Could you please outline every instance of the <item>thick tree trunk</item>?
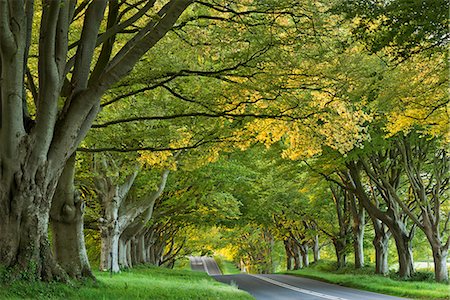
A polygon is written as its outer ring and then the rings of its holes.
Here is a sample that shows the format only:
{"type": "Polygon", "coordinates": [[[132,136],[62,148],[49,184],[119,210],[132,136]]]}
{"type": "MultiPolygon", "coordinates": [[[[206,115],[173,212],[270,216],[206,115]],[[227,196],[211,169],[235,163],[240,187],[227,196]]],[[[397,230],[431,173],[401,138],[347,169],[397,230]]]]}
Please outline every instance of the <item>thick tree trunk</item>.
{"type": "Polygon", "coordinates": [[[47,166],[38,167],[22,166],[21,171],[13,172],[11,168],[6,168],[0,165],[0,216],[0,264],[11,270],[11,274],[20,276],[32,280],[66,280],[67,276],[64,271],[57,263],[52,254],[48,238],[50,203],[49,199],[53,196],[59,174],[47,174],[47,166]],[[31,169],[37,170],[34,174],[29,174],[31,169]]]}
{"type": "Polygon", "coordinates": [[[346,252],[346,243],[339,239],[333,239],[332,241],[335,248],[335,252],[337,260],[337,269],[340,269],[346,266],[347,253],[346,252]]]}
{"type": "Polygon", "coordinates": [[[385,225],[383,225],[381,221],[375,218],[372,218],[372,222],[374,227],[375,234],[374,238],[372,242],[374,246],[375,250],[375,274],[387,275],[389,273],[388,262],[388,249],[389,241],[391,236],[390,232],[385,230],[385,225]]]}
{"type": "Polygon", "coordinates": [[[398,255],[399,269],[399,276],[402,278],[408,278],[413,274],[414,270],[413,259],[412,252],[411,237],[403,231],[398,228],[398,226],[394,227],[398,230],[393,230],[392,232],[396,245],[398,255]]]}
{"type": "Polygon", "coordinates": [[[287,271],[288,271],[292,270],[293,266],[292,264],[293,262],[293,257],[292,250],[290,246],[289,240],[287,239],[286,239],[282,242],[284,242],[285,251],[286,255],[286,267],[287,271]]]}
{"type": "Polygon", "coordinates": [[[302,261],[303,267],[308,267],[309,265],[309,255],[308,257],[309,248],[308,244],[305,242],[304,244],[303,242],[299,248],[302,257],[302,261]]]}
{"type": "MultiPolygon", "coordinates": [[[[25,209],[16,210],[13,214],[7,215],[1,218],[0,223],[0,234],[1,238],[0,251],[0,264],[12,270],[12,274],[19,275],[24,279],[31,280],[42,280],[46,281],[55,280],[61,280],[65,281],[66,275],[62,268],[57,263],[52,254],[50,245],[48,239],[48,227],[49,205],[48,201],[37,200],[36,198],[30,196],[29,203],[25,209]]],[[[35,195],[39,194],[38,190],[34,190],[35,195]]],[[[13,200],[18,196],[13,196],[13,200]]]]}
{"type": "Polygon", "coordinates": [[[137,239],[134,237],[130,240],[131,250],[131,259],[132,265],[137,265],[138,263],[137,257],[138,247],[137,239]]]}
{"type": "Polygon", "coordinates": [[[447,282],[449,278],[448,275],[447,261],[448,251],[447,249],[442,249],[439,244],[439,246],[432,247],[433,253],[434,264],[435,276],[435,280],[438,282],[447,282]]]}
{"type": "Polygon", "coordinates": [[[93,277],[88,259],[85,245],[83,220],[84,208],[83,202],[80,198],[78,193],[75,189],[74,184],[75,162],[75,154],[68,160],[58,183],[55,194],[53,198],[51,210],[52,240],[54,254],[56,259],[59,264],[67,273],[72,278],[93,277]]]}
{"type": "Polygon", "coordinates": [[[126,248],[125,246],[126,251],[126,255],[128,263],[129,268],[131,268],[133,267],[132,252],[131,241],[128,240],[126,243],[126,248]]]}
{"type": "Polygon", "coordinates": [[[144,264],[147,260],[146,247],[145,242],[145,238],[143,234],[140,234],[137,238],[138,244],[137,255],[137,259],[138,263],[144,264]]]}
{"type": "Polygon", "coordinates": [[[364,233],[364,226],[363,222],[358,224],[354,224],[353,227],[353,244],[355,260],[355,268],[362,268],[364,265],[364,253],[363,249],[364,233]]]}
{"type": "Polygon", "coordinates": [[[314,236],[313,245],[313,251],[314,263],[318,263],[318,262],[320,259],[320,251],[319,236],[317,235],[314,236]]]}
{"type": "Polygon", "coordinates": [[[293,261],[293,257],[289,255],[287,255],[286,258],[286,270],[289,271],[293,269],[293,264],[292,266],[293,261]]]}
{"type": "Polygon", "coordinates": [[[375,240],[374,239],[375,253],[375,263],[376,261],[375,272],[377,274],[386,275],[389,273],[388,262],[388,251],[387,242],[385,246],[382,242],[375,242],[375,240]]]}
{"type": "Polygon", "coordinates": [[[293,269],[296,270],[298,270],[302,268],[303,267],[302,264],[303,258],[302,260],[302,255],[298,246],[293,242],[292,245],[294,247],[292,247],[294,255],[293,257],[294,259],[294,265],[293,269]]]}
{"type": "Polygon", "coordinates": [[[365,211],[362,205],[356,201],[356,196],[352,195],[351,204],[352,218],[353,244],[355,264],[355,268],[358,269],[364,267],[364,251],[363,243],[364,239],[365,217],[365,211]]]}
{"type": "Polygon", "coordinates": [[[126,241],[124,241],[121,237],[119,240],[119,267],[122,269],[126,269],[130,267],[130,264],[128,263],[127,256],[126,241]]]}
{"type": "Polygon", "coordinates": [[[388,262],[388,248],[389,236],[375,236],[373,243],[375,250],[375,273],[377,274],[386,275],[389,273],[388,262]]]}
{"type": "Polygon", "coordinates": [[[101,226],[100,234],[101,236],[101,246],[100,269],[102,271],[111,271],[116,273],[120,271],[118,260],[119,252],[119,238],[120,236],[117,224],[117,222],[113,222],[113,224],[108,224],[104,226],[101,226]]]}

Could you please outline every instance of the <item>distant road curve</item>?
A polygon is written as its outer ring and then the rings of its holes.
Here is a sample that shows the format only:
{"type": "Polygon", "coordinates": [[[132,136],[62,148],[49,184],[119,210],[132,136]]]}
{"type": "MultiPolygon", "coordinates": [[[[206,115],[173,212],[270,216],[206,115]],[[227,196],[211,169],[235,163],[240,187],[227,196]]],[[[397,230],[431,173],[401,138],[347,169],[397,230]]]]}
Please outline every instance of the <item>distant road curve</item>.
{"type": "Polygon", "coordinates": [[[406,298],[401,298],[370,292],[344,287],[319,281],[296,276],[275,274],[265,275],[252,275],[248,274],[226,275],[221,275],[220,269],[214,259],[210,257],[194,257],[189,257],[192,270],[205,272],[212,276],[217,280],[224,283],[234,285],[243,290],[247,291],[258,300],[291,300],[295,299],[308,300],[401,300],[406,298]]]}
{"type": "Polygon", "coordinates": [[[191,256],[189,257],[190,261],[191,269],[197,271],[203,271],[212,276],[215,275],[222,275],[222,273],[216,262],[213,258],[204,256],[199,257],[197,256],[191,256]]]}

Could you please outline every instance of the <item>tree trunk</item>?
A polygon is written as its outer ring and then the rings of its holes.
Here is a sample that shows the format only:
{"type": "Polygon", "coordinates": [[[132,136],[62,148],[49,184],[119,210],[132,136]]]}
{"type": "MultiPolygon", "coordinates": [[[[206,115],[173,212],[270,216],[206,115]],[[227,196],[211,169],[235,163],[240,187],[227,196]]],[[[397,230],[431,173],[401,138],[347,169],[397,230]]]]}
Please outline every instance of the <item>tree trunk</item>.
{"type": "Polygon", "coordinates": [[[396,245],[398,255],[399,269],[399,276],[402,278],[407,278],[411,276],[414,271],[413,258],[412,253],[411,238],[406,233],[399,229],[398,225],[394,227],[399,230],[393,230],[392,232],[396,245]]]}
{"type": "Polygon", "coordinates": [[[131,259],[132,265],[137,265],[138,263],[137,257],[138,247],[137,239],[134,237],[130,240],[131,250],[131,259]]]}
{"type": "Polygon", "coordinates": [[[128,264],[128,267],[131,268],[133,267],[132,255],[131,242],[129,239],[126,243],[126,248],[125,246],[126,251],[126,255],[128,264]]]}
{"type": "Polygon", "coordinates": [[[119,252],[119,238],[120,236],[117,224],[117,222],[113,222],[113,224],[108,224],[104,226],[101,226],[100,234],[101,236],[101,246],[100,271],[111,271],[116,273],[120,271],[118,260],[119,252]]]}
{"type": "Polygon", "coordinates": [[[137,258],[138,263],[140,263],[144,264],[145,263],[147,259],[146,255],[145,240],[144,235],[142,234],[140,234],[137,238],[138,243],[137,258]]]}
{"type": "Polygon", "coordinates": [[[357,201],[357,197],[352,192],[350,200],[350,204],[352,215],[352,222],[353,242],[355,265],[356,270],[364,266],[364,258],[363,243],[364,239],[365,217],[365,211],[361,202],[357,201]]]}
{"type": "Polygon", "coordinates": [[[355,261],[355,268],[362,268],[364,265],[364,253],[363,249],[364,233],[364,223],[359,223],[357,224],[353,224],[353,238],[354,238],[353,242],[355,261]]]}
{"type": "Polygon", "coordinates": [[[337,260],[337,269],[340,269],[346,266],[346,243],[342,241],[339,239],[333,239],[332,241],[335,248],[335,252],[337,260]]]}
{"type": "Polygon", "coordinates": [[[124,241],[121,237],[119,240],[119,265],[121,269],[126,269],[130,267],[130,264],[128,263],[127,256],[126,241],[124,241]]]}
{"type": "Polygon", "coordinates": [[[386,231],[385,226],[381,221],[375,218],[372,218],[372,222],[374,227],[375,235],[372,243],[373,243],[375,250],[375,274],[387,275],[389,273],[388,262],[388,248],[389,242],[391,235],[389,231],[386,231]]]}
{"type": "Polygon", "coordinates": [[[448,250],[446,249],[442,249],[439,244],[439,246],[432,247],[434,263],[435,276],[435,280],[438,282],[447,282],[449,278],[448,277],[447,258],[448,254],[448,250]]]}
{"type": "Polygon", "coordinates": [[[302,268],[302,255],[298,246],[294,243],[292,243],[292,247],[294,255],[293,257],[294,259],[294,265],[293,269],[296,270],[298,270],[302,268]]]}
{"type": "Polygon", "coordinates": [[[75,160],[75,154],[73,154],[66,164],[57,186],[55,194],[53,198],[51,210],[52,240],[54,255],[58,263],[67,273],[72,278],[93,277],[86,251],[85,243],[84,239],[83,224],[84,204],[74,186],[75,160]]]}
{"type": "Polygon", "coordinates": [[[53,256],[48,238],[50,203],[48,199],[52,198],[59,174],[46,174],[48,166],[37,167],[21,166],[20,171],[15,172],[5,167],[0,165],[0,216],[0,260],[0,264],[11,270],[12,274],[28,280],[43,280],[47,281],[56,280],[66,280],[67,276],[64,271],[57,263],[53,256]],[[34,174],[29,174],[31,168],[37,170],[34,174]]]}
{"type": "Polygon", "coordinates": [[[314,237],[313,245],[313,249],[314,263],[318,263],[318,262],[320,259],[320,251],[319,236],[316,234],[314,237]]]}
{"type": "Polygon", "coordinates": [[[376,274],[387,275],[389,271],[388,264],[388,246],[389,238],[388,236],[384,236],[376,235],[374,238],[373,243],[375,250],[375,272],[376,274]]]}
{"type": "Polygon", "coordinates": [[[305,242],[306,243],[302,243],[302,244],[299,248],[300,252],[302,256],[302,259],[303,267],[308,267],[309,265],[309,256],[308,258],[309,247],[307,243],[305,242]]]}
{"type": "Polygon", "coordinates": [[[287,271],[288,271],[292,270],[293,266],[292,264],[293,260],[292,250],[290,246],[289,240],[287,239],[286,239],[282,242],[284,242],[286,257],[286,267],[287,271]]]}
{"type": "Polygon", "coordinates": [[[293,257],[289,255],[287,255],[286,258],[286,267],[287,271],[289,271],[293,269],[293,257]]]}

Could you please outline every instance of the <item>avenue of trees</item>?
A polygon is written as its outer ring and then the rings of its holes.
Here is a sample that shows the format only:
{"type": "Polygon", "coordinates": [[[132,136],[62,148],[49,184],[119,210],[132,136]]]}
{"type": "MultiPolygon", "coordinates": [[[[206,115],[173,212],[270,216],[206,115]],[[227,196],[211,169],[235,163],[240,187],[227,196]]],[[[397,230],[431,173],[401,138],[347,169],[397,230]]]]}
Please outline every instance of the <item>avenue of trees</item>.
{"type": "Polygon", "coordinates": [[[433,258],[436,282],[448,281],[447,259],[450,243],[448,70],[448,19],[445,1],[340,1],[102,0],[0,0],[0,269],[7,277],[47,281],[92,278],[92,262],[102,270],[115,272],[143,263],[173,267],[178,258],[206,248],[198,242],[198,231],[219,231],[223,238],[212,242],[232,250],[235,260],[252,272],[273,272],[273,248],[282,246],[287,269],[309,266],[309,252],[316,263],[325,244],[334,246],[338,269],[345,266],[348,254],[352,252],[356,269],[366,265],[367,247],[374,248],[375,273],[389,274],[389,245],[395,245],[399,276],[406,279],[414,274],[413,243],[417,236],[423,237],[433,258]]]}

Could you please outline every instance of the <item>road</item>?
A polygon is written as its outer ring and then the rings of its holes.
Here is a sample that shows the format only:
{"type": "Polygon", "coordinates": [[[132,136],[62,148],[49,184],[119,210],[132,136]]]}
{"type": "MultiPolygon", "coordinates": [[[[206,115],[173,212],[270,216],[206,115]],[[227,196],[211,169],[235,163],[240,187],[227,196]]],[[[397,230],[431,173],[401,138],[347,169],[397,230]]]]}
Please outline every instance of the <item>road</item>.
{"type": "Polygon", "coordinates": [[[190,261],[191,269],[197,271],[201,271],[205,272],[209,275],[213,276],[214,275],[221,275],[222,273],[216,262],[213,258],[209,257],[201,256],[203,257],[195,257],[191,256],[190,258],[189,256],[190,261]]]}
{"type": "Polygon", "coordinates": [[[211,275],[218,281],[236,286],[240,289],[247,291],[258,300],[291,300],[295,299],[310,300],[399,300],[404,298],[389,296],[340,286],[306,278],[288,275],[271,274],[269,275],[252,275],[248,274],[226,275],[215,275],[216,273],[220,274],[220,270],[214,260],[215,259],[204,257],[190,257],[192,270],[204,271],[211,275]]]}

